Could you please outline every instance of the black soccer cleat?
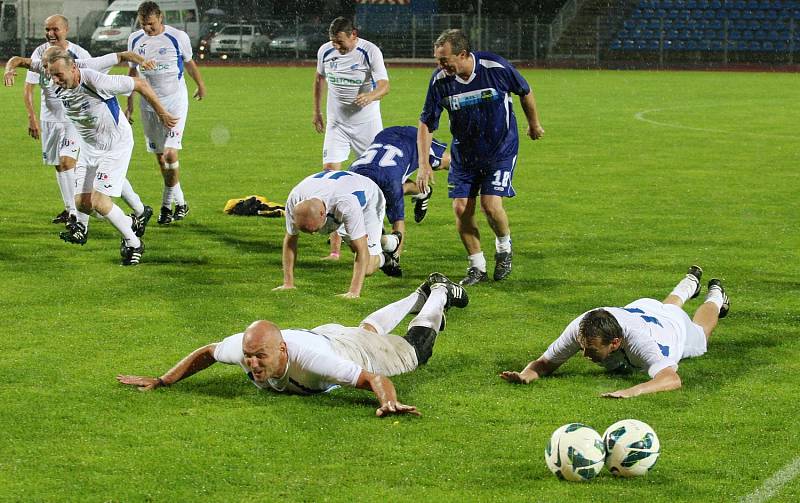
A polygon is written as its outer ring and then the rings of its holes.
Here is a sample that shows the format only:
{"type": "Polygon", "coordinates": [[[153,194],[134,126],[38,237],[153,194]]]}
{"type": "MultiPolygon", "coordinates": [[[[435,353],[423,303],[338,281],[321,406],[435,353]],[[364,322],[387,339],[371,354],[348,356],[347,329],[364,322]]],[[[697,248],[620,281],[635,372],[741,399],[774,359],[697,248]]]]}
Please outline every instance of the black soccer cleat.
{"type": "Polygon", "coordinates": [[[484,281],[488,281],[488,276],[486,272],[481,270],[476,267],[470,267],[467,271],[467,275],[458,283],[463,286],[471,286],[484,281]]]}
{"type": "Polygon", "coordinates": [[[399,264],[399,259],[395,258],[393,254],[388,252],[383,252],[384,260],[384,265],[379,268],[388,276],[393,277],[402,277],[402,270],[399,264]]]}
{"type": "Polygon", "coordinates": [[[176,221],[182,220],[186,217],[189,212],[189,208],[188,204],[179,205],[177,203],[174,208],[173,216],[173,220],[176,221]]]}
{"type": "Polygon", "coordinates": [[[495,267],[493,275],[493,279],[496,281],[501,281],[510,275],[512,270],[512,263],[513,253],[511,251],[505,252],[495,253],[495,267]]]}
{"type": "Polygon", "coordinates": [[[467,306],[469,302],[469,298],[465,289],[460,285],[453,282],[443,274],[436,272],[429,274],[428,281],[431,287],[437,284],[445,285],[444,286],[447,292],[447,302],[444,309],[448,309],[452,306],[460,308],[463,308],[467,306]]]}
{"type": "Polygon", "coordinates": [[[69,221],[70,213],[66,210],[64,210],[56,216],[51,220],[51,223],[56,224],[67,224],[69,221]]]}
{"type": "Polygon", "coordinates": [[[135,247],[127,246],[123,237],[121,243],[120,250],[120,254],[122,258],[121,265],[126,266],[134,266],[139,264],[144,251],[144,243],[142,240],[139,247],[135,247]]]}
{"type": "Polygon", "coordinates": [[[422,222],[426,216],[431,197],[432,197],[433,187],[429,185],[427,193],[426,193],[420,197],[414,197],[414,219],[416,223],[422,222]]]}
{"type": "Polygon", "coordinates": [[[63,240],[72,244],[85,245],[88,239],[88,231],[83,223],[77,221],[74,217],[70,217],[69,221],[66,224],[66,230],[59,233],[59,237],[63,240]]]}
{"type": "Polygon", "coordinates": [[[418,298],[411,310],[410,309],[409,314],[418,314],[431,294],[429,281],[425,280],[415,291],[418,294],[418,298]]]}
{"type": "Polygon", "coordinates": [[[160,210],[160,214],[157,221],[158,225],[167,225],[172,223],[174,219],[172,210],[168,207],[162,206],[160,210]]]}
{"type": "Polygon", "coordinates": [[[714,278],[709,281],[708,286],[708,290],[709,294],[712,290],[718,290],[722,294],[723,302],[719,312],[719,319],[726,317],[729,311],[730,307],[730,302],[728,297],[722,284],[721,280],[714,278]]]}
{"type": "Polygon", "coordinates": [[[134,215],[136,214],[131,214],[132,223],[131,227],[137,237],[142,237],[145,233],[147,225],[153,214],[153,208],[149,206],[145,205],[143,213],[139,216],[134,215]]]}
{"type": "Polygon", "coordinates": [[[698,297],[701,291],[702,287],[700,282],[702,277],[703,271],[701,267],[697,265],[692,265],[688,270],[687,274],[687,278],[695,283],[696,287],[694,293],[690,296],[690,300],[698,297]]]}

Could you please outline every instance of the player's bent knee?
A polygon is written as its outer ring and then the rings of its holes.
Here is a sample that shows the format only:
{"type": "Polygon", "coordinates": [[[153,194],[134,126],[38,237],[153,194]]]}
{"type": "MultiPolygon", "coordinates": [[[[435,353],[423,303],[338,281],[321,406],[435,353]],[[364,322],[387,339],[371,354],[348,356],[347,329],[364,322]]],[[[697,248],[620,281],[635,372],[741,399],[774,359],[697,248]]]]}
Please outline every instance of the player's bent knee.
{"type": "Polygon", "coordinates": [[[412,326],[403,337],[415,350],[419,364],[421,365],[426,363],[432,355],[433,349],[437,333],[432,328],[421,326],[412,326]]]}

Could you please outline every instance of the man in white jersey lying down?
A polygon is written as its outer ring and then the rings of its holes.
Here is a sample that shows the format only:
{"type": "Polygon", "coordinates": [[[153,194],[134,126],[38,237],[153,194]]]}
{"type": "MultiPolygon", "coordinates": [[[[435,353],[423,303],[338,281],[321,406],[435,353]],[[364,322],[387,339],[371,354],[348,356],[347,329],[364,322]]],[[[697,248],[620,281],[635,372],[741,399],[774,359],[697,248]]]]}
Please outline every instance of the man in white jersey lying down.
{"type": "Polygon", "coordinates": [[[579,316],[569,324],[558,339],[552,343],[540,358],[531,362],[521,372],[505,371],[499,375],[508,382],[525,384],[552,373],[575,353],[582,351],[584,357],[603,366],[608,372],[625,373],[634,370],[645,370],[652,380],[625,389],[606,393],[601,396],[612,398],[629,398],[644,394],[679,389],[682,381],[677,373],[678,364],[681,359],[701,356],[706,352],[708,341],[719,319],[727,315],[730,305],[722,283],[717,279],[710,280],[705,301],[697,310],[691,320],[682,308],[685,301],[700,295],[702,270],[699,266],[691,266],[687,274],[662,302],[646,298],[637,300],[624,307],[607,307],[595,309],[579,316]]]}
{"type": "MultiPolygon", "coordinates": [[[[138,92],[151,103],[166,126],[177,124],[177,119],[166,111],[149,85],[145,80],[116,75],[106,75],[90,68],[80,68],[68,52],[53,48],[47,59],[47,71],[51,77],[51,85],[59,87],[57,94],[64,107],[66,116],[75,124],[80,140],[80,152],[76,170],[76,200],[80,214],[89,215],[94,210],[111,223],[122,235],[121,249],[122,265],[138,265],[145,248],[140,237],[143,229],[137,229],[137,220],[128,216],[113,202],[112,197],[119,197],[126,179],[127,170],[133,146],[133,139],[130,125],[121,112],[116,95],[138,92]]],[[[7,62],[4,78],[6,86],[13,85],[16,67],[21,66],[31,68],[38,72],[45,71],[42,62],[16,57],[7,62]]],[[[85,223],[77,222],[72,231],[85,230],[85,223]]],[[[118,57],[114,53],[108,57],[118,57]]]]}
{"type": "Polygon", "coordinates": [[[439,273],[432,273],[426,282],[406,297],[384,307],[366,317],[358,327],[346,327],[336,324],[326,324],[310,330],[281,329],[272,322],[260,320],[249,325],[245,331],[197,349],[160,377],[117,375],[119,383],[136,386],[143,391],[171,385],[218,362],[241,367],[253,384],[260,388],[280,392],[307,395],[327,392],[340,386],[349,386],[373,391],[380,404],[375,414],[380,417],[392,414],[420,414],[416,407],[399,403],[394,386],[388,377],[412,371],[431,357],[436,336],[444,327],[444,313],[451,306],[462,308],[468,305],[468,297],[464,289],[439,273]],[[389,334],[409,314],[415,314],[405,335],[401,337],[389,334]]]}

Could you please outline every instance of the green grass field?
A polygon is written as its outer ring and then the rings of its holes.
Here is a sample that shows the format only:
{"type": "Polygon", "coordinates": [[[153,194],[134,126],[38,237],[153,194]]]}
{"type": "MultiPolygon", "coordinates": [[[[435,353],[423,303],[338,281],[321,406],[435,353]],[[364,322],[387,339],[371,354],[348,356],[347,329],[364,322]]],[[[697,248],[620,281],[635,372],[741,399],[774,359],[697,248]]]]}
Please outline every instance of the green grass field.
{"type": "MultiPolygon", "coordinates": [[[[11,501],[574,501],[738,501],[767,483],[775,502],[800,500],[800,477],[769,481],[777,471],[798,459],[800,239],[797,110],[800,82],[797,74],[544,71],[524,70],[535,91],[546,135],[542,141],[523,140],[514,182],[518,196],[507,202],[516,254],[512,278],[471,288],[469,308],[452,312],[428,366],[394,379],[401,401],[420,407],[423,417],[374,418],[375,402],[366,391],[342,390],[316,397],[286,396],[257,391],[237,368],[218,365],[169,389],[141,394],[114,381],[116,373],[160,375],[191,350],[239,331],[254,319],[267,318],[284,327],[310,327],[333,321],[352,326],[376,308],[405,295],[435,269],[459,279],[467,266],[440,173],[431,213],[420,226],[409,220],[403,278],[368,277],[361,300],[347,301],[334,296],[347,290],[350,276],[349,253],[339,264],[319,261],[328,249],[322,236],[301,237],[297,291],[271,292],[282,280],[280,260],[283,220],[224,216],[225,200],[256,193],[282,202],[293,184],[320,167],[322,137],[311,128],[312,68],[202,68],[209,90],[207,101],[192,103],[182,158],[182,183],[192,211],[187,220],[166,229],[151,222],[141,266],[120,267],[117,234],[106,222],[92,221],[89,244],[80,248],[60,241],[50,218],[62,208],[52,169],[41,166],[39,143],[27,137],[21,85],[0,91],[2,152],[0,195],[0,349],[0,500],[11,501]],[[612,378],[590,363],[575,357],[553,377],[525,387],[506,384],[497,375],[537,357],[574,316],[592,307],[621,305],[640,297],[663,298],[692,263],[702,264],[708,277],[723,277],[732,302],[731,314],[721,322],[706,356],[681,364],[682,390],[619,401],[599,398],[601,392],[628,387],[647,377],[612,378]],[[606,473],[588,485],[560,482],[546,468],[542,452],[552,431],[566,422],[583,421],[599,431],[627,416],[653,425],[663,445],[658,465],[646,478],[619,481],[606,473]]],[[[430,71],[390,67],[392,91],[382,102],[384,125],[416,125],[430,71]]],[[[159,207],[161,180],[135,123],[136,145],[128,176],[147,204],[159,207]]],[[[481,216],[485,252],[492,257],[491,232],[481,216]]],[[[439,138],[450,141],[445,118],[439,138]]]]}

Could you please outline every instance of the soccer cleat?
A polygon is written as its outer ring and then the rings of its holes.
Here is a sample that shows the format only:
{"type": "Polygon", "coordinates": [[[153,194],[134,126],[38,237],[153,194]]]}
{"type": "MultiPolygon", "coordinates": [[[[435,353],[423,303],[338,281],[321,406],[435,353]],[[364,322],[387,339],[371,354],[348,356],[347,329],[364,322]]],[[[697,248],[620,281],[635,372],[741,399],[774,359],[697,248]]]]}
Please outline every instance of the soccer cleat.
{"type": "Polygon", "coordinates": [[[697,265],[692,265],[688,270],[686,277],[691,281],[697,284],[694,293],[690,296],[690,300],[698,297],[702,287],[700,282],[703,272],[701,267],[697,265]]]}
{"type": "Polygon", "coordinates": [[[160,210],[160,214],[157,221],[158,225],[167,225],[172,223],[174,219],[172,210],[168,207],[162,206],[160,210]]]}
{"type": "Polygon", "coordinates": [[[153,214],[153,208],[149,206],[144,206],[144,212],[139,216],[134,215],[136,214],[131,214],[132,223],[131,227],[137,237],[142,237],[145,233],[147,225],[153,214]]]}
{"type": "Polygon", "coordinates": [[[64,210],[55,217],[50,221],[54,224],[67,224],[69,221],[70,213],[66,210],[64,210]]]}
{"type": "Polygon", "coordinates": [[[140,264],[141,257],[144,252],[144,245],[143,241],[140,241],[140,247],[135,247],[127,246],[124,239],[122,239],[120,249],[120,254],[122,258],[121,264],[124,266],[132,266],[140,264]]]}
{"type": "Polygon", "coordinates": [[[512,263],[513,253],[510,251],[506,252],[495,253],[495,269],[493,274],[493,278],[496,282],[504,279],[510,275],[512,270],[512,263]]]}
{"type": "Polygon", "coordinates": [[[412,308],[409,312],[409,314],[418,314],[429,297],[431,292],[429,283],[426,279],[415,291],[418,295],[418,299],[412,308]]]}
{"type": "Polygon", "coordinates": [[[66,230],[59,233],[59,237],[63,240],[72,244],[85,245],[88,239],[88,231],[83,223],[77,221],[74,217],[70,217],[69,221],[66,224],[66,230]]]}
{"type": "Polygon", "coordinates": [[[394,258],[399,261],[400,255],[400,246],[403,240],[403,236],[402,232],[398,231],[394,231],[390,234],[396,236],[398,240],[398,242],[397,246],[394,251],[390,252],[393,258],[394,258]]]}
{"type": "Polygon", "coordinates": [[[399,264],[399,259],[395,258],[392,253],[387,252],[383,252],[384,258],[384,265],[380,268],[387,276],[394,277],[402,277],[402,270],[399,264]]]}
{"type": "Polygon", "coordinates": [[[714,278],[709,281],[708,286],[708,290],[710,294],[712,290],[718,290],[721,294],[723,301],[722,305],[719,312],[719,318],[724,318],[728,314],[730,307],[730,302],[728,297],[722,284],[721,280],[714,278]]]}
{"type": "Polygon", "coordinates": [[[173,220],[177,221],[179,220],[183,220],[189,212],[189,208],[188,204],[179,205],[177,203],[174,208],[173,216],[173,220]]]}
{"type": "Polygon", "coordinates": [[[458,283],[463,286],[471,286],[476,284],[480,282],[488,280],[488,276],[486,272],[481,270],[476,267],[470,267],[467,271],[467,275],[458,283]]]}
{"type": "Polygon", "coordinates": [[[439,284],[443,285],[446,289],[447,293],[447,301],[445,309],[448,309],[452,306],[463,308],[467,306],[469,302],[469,298],[465,289],[460,285],[453,282],[443,274],[436,272],[429,274],[427,283],[433,286],[439,284]]]}
{"type": "Polygon", "coordinates": [[[432,186],[429,186],[427,193],[426,193],[420,197],[417,196],[413,197],[414,201],[414,218],[416,223],[420,223],[426,216],[428,208],[429,203],[432,196],[433,188],[432,186]]]}

